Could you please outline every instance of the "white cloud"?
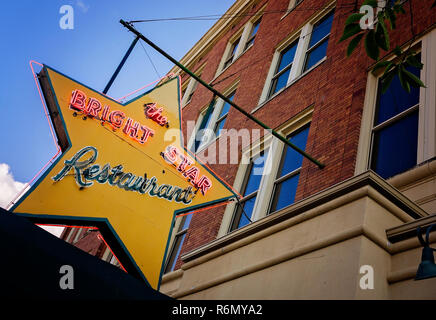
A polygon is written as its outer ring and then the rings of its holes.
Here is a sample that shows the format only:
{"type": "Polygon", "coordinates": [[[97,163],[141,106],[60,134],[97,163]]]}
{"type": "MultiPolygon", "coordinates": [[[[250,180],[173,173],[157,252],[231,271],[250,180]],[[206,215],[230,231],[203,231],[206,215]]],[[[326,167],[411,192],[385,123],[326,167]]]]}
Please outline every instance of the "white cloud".
{"type": "MultiPolygon", "coordinates": [[[[7,209],[8,204],[13,200],[14,200],[19,193],[23,194],[26,193],[22,190],[26,187],[26,184],[21,182],[15,181],[11,171],[9,165],[5,163],[0,163],[0,207],[7,209]]],[[[62,232],[64,228],[63,227],[47,226],[39,226],[47,231],[59,237],[62,232]]]]}
{"type": "Polygon", "coordinates": [[[77,0],[76,3],[77,6],[81,9],[83,13],[86,13],[88,10],[90,6],[85,4],[83,0],[77,0]]]}
{"type": "Polygon", "coordinates": [[[0,163],[0,207],[7,209],[6,208],[11,201],[17,196],[17,194],[21,192],[26,185],[26,184],[14,180],[12,173],[10,172],[10,168],[8,164],[4,163],[0,163]]]}

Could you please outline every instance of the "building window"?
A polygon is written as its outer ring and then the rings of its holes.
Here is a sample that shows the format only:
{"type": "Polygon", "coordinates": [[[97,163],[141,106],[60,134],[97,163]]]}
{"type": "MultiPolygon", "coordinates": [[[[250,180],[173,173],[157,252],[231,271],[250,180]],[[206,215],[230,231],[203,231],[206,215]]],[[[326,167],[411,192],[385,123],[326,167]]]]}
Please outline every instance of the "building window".
{"type": "Polygon", "coordinates": [[[247,50],[253,45],[259,29],[261,22],[262,8],[255,14],[254,14],[252,19],[247,23],[230,39],[228,43],[219,67],[218,66],[216,77],[222,71],[232,64],[239,56],[247,50]]]}
{"type": "MultiPolygon", "coordinates": [[[[293,203],[295,199],[303,157],[302,155],[287,145],[283,152],[278,172],[274,185],[273,194],[269,212],[274,212],[283,208],[293,203]]],[[[309,125],[306,126],[291,134],[288,138],[292,143],[301,149],[305,150],[309,129],[309,125]]]]}
{"type": "MultiPolygon", "coordinates": [[[[227,116],[231,106],[228,102],[223,101],[223,105],[222,105],[220,113],[214,127],[215,136],[217,137],[220,136],[221,131],[223,128],[227,118],[227,116]]],[[[227,98],[231,101],[233,101],[233,99],[235,92],[232,92],[227,98]]]]}
{"type": "Polygon", "coordinates": [[[193,133],[194,138],[190,145],[192,147],[189,149],[195,153],[203,143],[206,143],[207,137],[205,133],[206,130],[209,126],[212,116],[214,112],[214,108],[217,100],[213,100],[209,106],[201,112],[199,117],[197,120],[198,126],[193,133]]]}
{"type": "MultiPolygon", "coordinates": [[[[187,148],[194,152],[197,152],[216,138],[220,136],[226,122],[231,105],[220,98],[212,101],[212,106],[209,105],[203,109],[197,120],[196,127],[192,133],[187,148]]],[[[223,93],[232,101],[233,101],[236,91],[237,82],[224,92],[231,92],[229,93],[223,93]]]]}
{"type": "Polygon", "coordinates": [[[294,59],[296,50],[297,49],[298,41],[295,41],[290,45],[280,52],[280,55],[276,70],[271,82],[271,85],[268,97],[270,97],[277,92],[286,86],[288,82],[290,77],[290,73],[294,59]]]}
{"type": "MultiPolygon", "coordinates": [[[[368,72],[358,149],[356,157],[355,174],[357,175],[371,169],[386,179],[409,171],[426,161],[432,161],[436,156],[436,110],[435,106],[436,78],[436,30],[433,30],[412,43],[411,49],[419,54],[424,68],[419,71],[411,66],[406,69],[418,76],[426,86],[425,88],[412,88],[409,95],[400,85],[398,77],[393,79],[387,91],[383,94],[381,87],[383,79],[372,71],[368,72]]],[[[394,54],[390,58],[395,59],[394,54]]]]}
{"type": "MultiPolygon", "coordinates": [[[[236,174],[233,187],[241,193],[241,199],[237,202],[233,202],[227,205],[219,232],[218,237],[223,236],[227,233],[236,230],[277,211],[293,204],[295,200],[303,160],[303,156],[272,135],[267,135],[243,151],[239,167],[236,174]]],[[[280,126],[277,131],[288,138],[292,143],[301,149],[305,151],[308,138],[313,110],[313,105],[280,126]]]]}
{"type": "MultiPolygon", "coordinates": [[[[183,107],[190,103],[197,87],[198,85],[198,81],[191,77],[189,81],[187,86],[182,90],[182,105],[183,107]]],[[[201,77],[201,74],[204,68],[204,65],[198,69],[195,73],[198,77],[201,77]]]]}
{"type": "Polygon", "coordinates": [[[167,264],[165,269],[165,273],[173,271],[179,256],[180,256],[181,249],[185,240],[188,229],[192,218],[192,213],[187,215],[183,216],[180,224],[178,227],[178,231],[175,235],[171,251],[167,261],[167,264]]]}
{"type": "Polygon", "coordinates": [[[324,12],[320,13],[321,18],[317,17],[307,23],[301,29],[296,31],[293,35],[279,45],[276,50],[271,65],[260,99],[258,108],[267,100],[273,97],[283,90],[304,73],[307,72],[323,61],[326,56],[327,49],[334,13],[331,8],[327,8],[324,12]]]}
{"type": "Polygon", "coordinates": [[[239,44],[240,40],[240,38],[236,39],[231,45],[230,52],[229,50],[228,56],[224,63],[223,69],[227,68],[233,61],[235,59],[239,44]]]}
{"type": "Polygon", "coordinates": [[[333,18],[333,12],[331,12],[321,20],[314,25],[313,27],[308,49],[306,53],[305,63],[304,65],[303,72],[309,69],[326,56],[328,41],[332,24],[333,18]]]}
{"type": "Polygon", "coordinates": [[[198,83],[199,82],[194,79],[193,80],[193,85],[188,95],[186,100],[186,104],[188,104],[191,100],[194,93],[197,87],[198,83]]]}
{"type": "Polygon", "coordinates": [[[243,187],[241,191],[241,194],[243,197],[238,204],[236,208],[231,226],[230,231],[238,229],[248,224],[252,218],[253,211],[257,196],[264,169],[265,160],[267,157],[267,151],[261,153],[257,156],[251,159],[250,163],[247,169],[247,172],[244,179],[243,187]]]}
{"type": "Polygon", "coordinates": [[[244,49],[244,51],[248,49],[250,46],[254,44],[254,41],[261,21],[261,19],[259,19],[252,25],[250,34],[246,42],[244,49]]]}
{"type": "MultiPolygon", "coordinates": [[[[416,166],[417,162],[418,136],[419,106],[419,88],[412,87],[410,94],[402,88],[397,74],[385,93],[381,93],[381,89],[384,79],[379,79],[377,100],[372,132],[372,150],[370,164],[370,168],[386,179],[416,166]]],[[[407,67],[407,70],[420,77],[420,70],[414,67],[407,67]]]]}

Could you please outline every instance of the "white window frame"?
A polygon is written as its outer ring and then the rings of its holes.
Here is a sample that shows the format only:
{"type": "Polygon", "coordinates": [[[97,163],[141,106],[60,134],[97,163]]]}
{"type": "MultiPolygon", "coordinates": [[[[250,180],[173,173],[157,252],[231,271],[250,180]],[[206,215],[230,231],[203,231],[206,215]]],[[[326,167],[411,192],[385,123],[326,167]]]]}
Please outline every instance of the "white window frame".
{"type": "MultiPolygon", "coordinates": [[[[255,143],[243,150],[239,167],[235,179],[233,187],[236,190],[241,190],[243,186],[245,179],[249,169],[250,160],[264,150],[268,150],[266,161],[264,167],[264,172],[259,185],[258,194],[262,196],[257,196],[254,206],[251,218],[252,222],[254,222],[269,215],[275,213],[269,213],[269,209],[273,192],[274,186],[285,146],[285,144],[271,135],[267,135],[255,143]]],[[[313,106],[311,106],[277,128],[276,131],[285,136],[289,135],[306,125],[312,121],[313,106]]],[[[222,222],[217,237],[221,237],[229,233],[237,207],[237,202],[233,201],[227,205],[224,213],[222,222]]],[[[230,232],[234,232],[240,229],[237,229],[230,232]]]]}
{"type": "MultiPolygon", "coordinates": [[[[164,271],[168,268],[168,265],[175,249],[175,243],[176,239],[187,233],[189,226],[185,229],[181,229],[182,226],[187,218],[187,216],[182,216],[178,218],[176,218],[176,219],[172,230],[170,242],[168,248],[170,248],[167,255],[164,267],[164,271]]],[[[174,270],[166,272],[165,273],[167,274],[174,271],[174,270]]],[[[179,254],[179,256],[175,258],[177,260],[180,256],[179,254]]],[[[181,245],[183,246],[183,242],[181,245]]]]}
{"type": "Polygon", "coordinates": [[[300,78],[311,71],[326,60],[326,56],[319,61],[309,69],[303,72],[304,65],[312,32],[314,25],[328,14],[332,12],[335,3],[333,2],[313,17],[300,29],[295,31],[279,44],[276,48],[268,74],[259,101],[258,105],[252,112],[256,111],[268,101],[272,99],[291,85],[300,78]],[[284,50],[291,44],[298,40],[297,47],[288,80],[286,85],[277,92],[269,96],[269,93],[273,78],[275,76],[277,67],[280,59],[281,53],[284,50]]]}
{"type": "MultiPolygon", "coordinates": [[[[198,81],[191,77],[189,80],[189,81],[184,94],[183,95],[181,105],[182,103],[182,108],[189,104],[196,89],[198,85],[198,81]]],[[[205,64],[198,68],[198,69],[195,73],[199,78],[201,74],[202,73],[205,66],[205,64]]]]}
{"type": "MultiPolygon", "coordinates": [[[[218,98],[215,102],[214,109],[207,127],[204,128],[206,136],[206,140],[201,143],[195,152],[200,152],[205,149],[213,142],[221,136],[215,136],[214,128],[219,118],[218,118],[225,103],[224,99],[218,98]]],[[[193,148],[195,145],[195,138],[202,121],[209,106],[209,104],[202,109],[196,123],[195,128],[191,134],[187,145],[188,149],[194,152],[193,148]]],[[[228,96],[234,92],[236,94],[239,83],[239,80],[235,82],[223,92],[224,96],[228,96]]],[[[230,112],[232,106],[229,111],[230,112]]]]}
{"type": "Polygon", "coordinates": [[[251,45],[245,48],[250,36],[252,30],[255,23],[261,19],[262,19],[263,11],[266,5],[258,11],[239,31],[232,36],[228,42],[221,60],[216,73],[215,78],[234,63],[241,55],[250,49],[254,45],[251,45]],[[229,59],[233,45],[239,38],[239,42],[238,47],[234,55],[231,62],[226,66],[225,65],[226,61],[229,59]]]}
{"type": "Polygon", "coordinates": [[[283,19],[291,12],[300,4],[305,0],[290,0],[288,6],[288,8],[286,12],[281,18],[281,20],[283,19]]]}
{"type": "Polygon", "coordinates": [[[254,45],[254,42],[247,46],[248,43],[254,38],[254,40],[257,36],[258,31],[259,32],[260,25],[262,17],[261,15],[260,17],[256,15],[256,19],[250,21],[245,28],[248,30],[245,42],[243,48],[244,46],[243,52],[247,51],[248,49],[254,45]],[[257,24],[258,23],[259,21],[259,26],[257,31],[255,35],[251,36],[251,34],[256,23],[257,24]]]}
{"type": "Polygon", "coordinates": [[[289,1],[288,10],[290,11],[297,7],[300,4],[305,0],[291,0],[289,1]]]}
{"type": "MultiPolygon", "coordinates": [[[[421,71],[421,79],[428,88],[420,88],[419,101],[418,139],[417,160],[417,164],[430,160],[436,156],[436,63],[436,28],[419,40],[415,41],[413,45],[419,48],[420,45],[421,60],[425,67],[421,71]]],[[[356,159],[355,174],[357,175],[370,169],[370,160],[372,152],[372,133],[377,101],[378,84],[380,75],[375,75],[370,71],[368,74],[367,82],[359,141],[358,149],[356,159]]],[[[394,59],[391,55],[390,59],[394,59]]]]}

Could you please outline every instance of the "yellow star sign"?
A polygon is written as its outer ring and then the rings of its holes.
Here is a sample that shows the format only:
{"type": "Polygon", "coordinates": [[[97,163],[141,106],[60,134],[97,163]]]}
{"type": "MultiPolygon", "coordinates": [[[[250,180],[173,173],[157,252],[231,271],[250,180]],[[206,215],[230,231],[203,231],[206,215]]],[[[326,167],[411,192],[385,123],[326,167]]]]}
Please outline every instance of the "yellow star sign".
{"type": "Polygon", "coordinates": [[[141,278],[154,289],[159,288],[173,223],[176,215],[224,201],[236,196],[232,189],[221,181],[209,168],[199,162],[183,148],[181,129],[180,84],[178,76],[126,103],[122,104],[44,65],[39,75],[40,83],[62,153],[29,190],[10,210],[36,222],[97,226],[108,241],[127,271],[141,278]]]}

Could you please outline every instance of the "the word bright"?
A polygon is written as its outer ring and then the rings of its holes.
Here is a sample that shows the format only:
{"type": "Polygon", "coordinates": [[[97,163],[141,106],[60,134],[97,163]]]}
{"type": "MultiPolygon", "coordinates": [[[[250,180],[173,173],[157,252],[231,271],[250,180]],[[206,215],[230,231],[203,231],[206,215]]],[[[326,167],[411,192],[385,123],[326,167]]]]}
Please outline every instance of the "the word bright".
{"type": "Polygon", "coordinates": [[[119,110],[111,110],[108,105],[102,106],[101,102],[97,99],[92,97],[87,97],[85,93],[77,89],[72,92],[70,103],[70,109],[81,112],[91,117],[97,118],[103,122],[107,122],[111,124],[114,129],[120,129],[121,127],[124,133],[131,138],[142,144],[146,142],[149,137],[154,135],[154,130],[153,130],[126,116],[125,113],[119,110]]]}

